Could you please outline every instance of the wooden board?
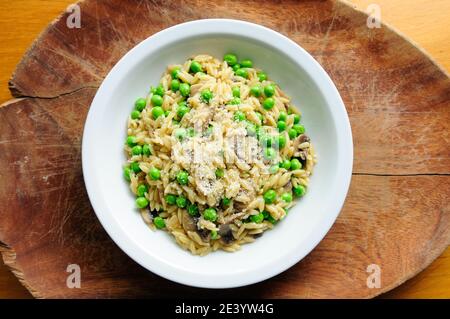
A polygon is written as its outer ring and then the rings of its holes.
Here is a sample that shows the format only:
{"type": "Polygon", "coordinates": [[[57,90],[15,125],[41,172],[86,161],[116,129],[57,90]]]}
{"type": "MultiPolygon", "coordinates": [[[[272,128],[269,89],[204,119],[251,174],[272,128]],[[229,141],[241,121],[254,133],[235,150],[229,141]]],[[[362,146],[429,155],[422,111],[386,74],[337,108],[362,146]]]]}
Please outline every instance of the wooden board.
{"type": "Polygon", "coordinates": [[[20,63],[11,81],[12,93],[19,98],[0,107],[0,163],[9,168],[0,173],[3,182],[0,188],[0,240],[4,241],[3,257],[34,295],[40,297],[102,297],[180,295],[195,293],[200,296],[231,295],[270,297],[370,297],[393,288],[426,267],[450,242],[449,182],[449,164],[450,82],[448,76],[417,48],[387,28],[367,29],[365,15],[339,2],[286,2],[283,7],[271,2],[222,2],[215,5],[205,2],[201,10],[189,10],[198,6],[198,2],[185,1],[185,11],[174,14],[179,3],[167,1],[156,4],[144,1],[86,1],[81,4],[83,23],[82,29],[67,29],[65,14],[44,32],[20,63]],[[351,119],[355,145],[354,177],[344,209],[329,234],[307,258],[283,274],[257,285],[231,290],[210,290],[195,289],[175,284],[153,275],[135,264],[114,245],[98,223],[87,199],[81,174],[80,155],[81,132],[86,114],[96,88],[112,65],[134,44],[163,28],[180,22],[207,17],[228,17],[254,21],[284,33],[313,54],[330,74],[342,95],[351,119]],[[82,289],[66,288],[67,264],[76,263],[82,267],[82,289]],[[373,263],[380,265],[382,272],[381,289],[369,289],[366,285],[366,266],[373,263]],[[237,5],[243,9],[233,13],[229,8],[237,5]]]}

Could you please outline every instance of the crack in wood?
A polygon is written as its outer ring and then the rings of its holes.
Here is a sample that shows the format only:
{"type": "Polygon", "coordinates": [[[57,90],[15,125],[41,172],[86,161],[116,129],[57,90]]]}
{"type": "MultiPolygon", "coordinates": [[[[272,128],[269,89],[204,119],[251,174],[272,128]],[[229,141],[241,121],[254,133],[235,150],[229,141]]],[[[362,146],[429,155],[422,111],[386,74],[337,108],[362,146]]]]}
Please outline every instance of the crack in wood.
{"type": "MultiPolygon", "coordinates": [[[[69,95],[74,94],[85,89],[97,89],[100,87],[96,86],[85,86],[78,88],[68,92],[64,92],[54,96],[41,96],[23,95],[19,94],[14,97],[18,99],[24,98],[37,99],[42,99],[47,100],[56,99],[65,96],[69,95]]],[[[0,106],[1,107],[5,105],[10,104],[16,100],[17,99],[12,99],[8,101],[7,101],[1,105],[0,106]]]]}

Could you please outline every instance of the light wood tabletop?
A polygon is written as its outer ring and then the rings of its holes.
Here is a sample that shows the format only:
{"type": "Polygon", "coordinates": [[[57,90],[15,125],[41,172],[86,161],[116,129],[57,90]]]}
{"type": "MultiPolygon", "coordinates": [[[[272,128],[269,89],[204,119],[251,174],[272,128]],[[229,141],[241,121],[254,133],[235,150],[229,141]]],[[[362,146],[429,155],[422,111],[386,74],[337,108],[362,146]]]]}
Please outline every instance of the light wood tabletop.
{"type": "MultiPolygon", "coordinates": [[[[426,51],[447,70],[450,70],[450,21],[447,16],[450,11],[450,0],[416,0],[412,2],[408,0],[352,0],[351,2],[364,11],[371,4],[376,4],[380,7],[382,20],[406,36],[426,51]]],[[[32,42],[44,28],[64,10],[74,0],[18,0],[14,1],[0,1],[0,104],[12,98],[8,89],[8,81],[16,65],[32,42]]],[[[415,277],[388,293],[380,297],[389,298],[450,298],[450,247],[426,269],[415,277]]],[[[8,269],[0,261],[0,298],[30,298],[31,296],[8,269]]]]}

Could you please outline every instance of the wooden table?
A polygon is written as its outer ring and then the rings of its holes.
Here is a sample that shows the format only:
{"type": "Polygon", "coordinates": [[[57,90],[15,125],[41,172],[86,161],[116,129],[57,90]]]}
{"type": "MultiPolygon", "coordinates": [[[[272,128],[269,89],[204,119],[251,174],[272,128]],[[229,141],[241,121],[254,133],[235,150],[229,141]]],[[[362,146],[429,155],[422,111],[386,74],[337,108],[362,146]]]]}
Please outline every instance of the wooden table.
{"type": "MultiPolygon", "coordinates": [[[[17,0],[13,2],[0,2],[0,104],[11,98],[7,85],[8,79],[24,52],[42,29],[73,1],[70,0],[17,0]]],[[[412,3],[407,0],[379,0],[375,3],[380,5],[382,19],[396,28],[421,46],[449,71],[450,69],[450,32],[447,31],[450,25],[447,14],[450,10],[450,0],[417,0],[412,3]]],[[[450,298],[450,247],[434,263],[416,277],[382,297],[409,298],[450,298]]],[[[30,294],[24,289],[4,265],[0,263],[0,298],[29,298],[30,294]]],[[[360,0],[352,0],[359,8],[364,9],[374,1],[360,0]]]]}

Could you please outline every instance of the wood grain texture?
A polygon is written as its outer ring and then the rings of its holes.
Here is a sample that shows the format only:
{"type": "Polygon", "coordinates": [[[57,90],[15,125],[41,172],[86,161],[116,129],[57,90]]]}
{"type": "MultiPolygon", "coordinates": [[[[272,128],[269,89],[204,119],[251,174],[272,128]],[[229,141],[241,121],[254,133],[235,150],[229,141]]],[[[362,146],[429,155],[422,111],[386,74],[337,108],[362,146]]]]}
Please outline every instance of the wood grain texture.
{"type": "Polygon", "coordinates": [[[0,179],[14,181],[0,188],[0,239],[18,254],[14,257],[7,248],[4,259],[23,273],[23,280],[36,297],[102,297],[199,294],[220,296],[231,295],[270,297],[370,297],[391,289],[420,271],[442,252],[450,241],[448,200],[450,178],[449,129],[450,83],[447,75],[414,46],[386,28],[371,30],[365,26],[366,17],[345,5],[329,1],[313,2],[286,2],[283,8],[277,7],[281,20],[270,15],[274,3],[267,1],[258,6],[245,2],[243,12],[230,13],[226,1],[208,7],[201,12],[190,10],[194,4],[186,0],[184,15],[169,15],[178,5],[174,2],[163,2],[153,8],[149,2],[117,1],[100,2],[86,1],[82,3],[83,26],[80,30],[67,29],[64,17],[47,29],[20,63],[10,84],[13,94],[24,98],[10,102],[0,108],[0,163],[12,168],[0,174],[0,179]],[[115,246],[98,223],[87,199],[81,174],[80,155],[81,131],[88,108],[96,88],[111,66],[133,45],[156,31],[178,22],[207,17],[201,13],[206,11],[209,17],[233,17],[257,22],[284,33],[311,52],[330,74],[342,95],[351,119],[355,146],[354,178],[344,209],[329,234],[307,258],[283,274],[259,284],[238,289],[211,291],[195,289],[171,283],[140,268],[115,246]],[[85,279],[81,290],[66,289],[66,268],[68,263],[80,263],[85,279]],[[382,289],[367,289],[365,266],[377,262],[382,268],[382,289]],[[118,17],[114,12],[124,12],[135,17],[132,21],[118,17]],[[18,130],[16,122],[19,118],[21,124],[18,130]]]}

